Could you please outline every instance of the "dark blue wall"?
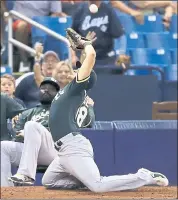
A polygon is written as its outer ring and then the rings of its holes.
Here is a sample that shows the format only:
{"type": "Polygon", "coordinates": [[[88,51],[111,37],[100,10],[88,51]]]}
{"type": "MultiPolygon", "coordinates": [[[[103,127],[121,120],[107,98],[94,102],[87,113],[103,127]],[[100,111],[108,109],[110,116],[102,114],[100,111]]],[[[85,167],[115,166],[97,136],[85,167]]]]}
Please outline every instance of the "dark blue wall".
{"type": "Polygon", "coordinates": [[[112,121],[113,120],[151,120],[152,116],[152,101],[161,101],[162,95],[164,95],[164,100],[177,100],[177,85],[175,82],[171,83],[166,83],[164,87],[164,94],[162,94],[161,89],[161,85],[155,76],[151,75],[143,76],[125,76],[110,74],[103,73],[98,73],[98,78],[96,86],[88,94],[95,100],[95,105],[96,119],[101,121],[106,120],[112,121]]]}

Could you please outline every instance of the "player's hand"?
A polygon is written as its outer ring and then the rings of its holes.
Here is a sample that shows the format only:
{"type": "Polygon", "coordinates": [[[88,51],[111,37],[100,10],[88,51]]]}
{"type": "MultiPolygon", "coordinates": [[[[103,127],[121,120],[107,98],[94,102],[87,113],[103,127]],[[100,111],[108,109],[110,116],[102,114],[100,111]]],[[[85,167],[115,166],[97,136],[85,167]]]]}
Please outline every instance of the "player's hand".
{"type": "Polygon", "coordinates": [[[91,99],[88,95],[86,98],[87,105],[94,106],[94,102],[93,99],[91,99]]]}
{"type": "Polygon", "coordinates": [[[36,60],[40,60],[43,53],[44,48],[42,44],[38,42],[37,42],[34,47],[35,51],[36,51],[35,58],[36,60]]]}
{"type": "Polygon", "coordinates": [[[13,118],[12,119],[12,127],[14,128],[17,121],[18,121],[19,117],[21,114],[18,115],[17,115],[13,118]]]}
{"type": "Polygon", "coordinates": [[[134,10],[134,11],[131,12],[131,17],[132,15],[139,24],[144,24],[144,13],[143,12],[134,10]]]}
{"type": "Polygon", "coordinates": [[[92,43],[96,41],[97,37],[96,38],[96,34],[93,30],[92,32],[90,31],[89,31],[86,36],[86,40],[87,39],[92,41],[92,43]]]}
{"type": "Polygon", "coordinates": [[[19,131],[21,132],[17,133],[16,137],[20,138],[18,137],[24,137],[24,131],[19,131]]]}

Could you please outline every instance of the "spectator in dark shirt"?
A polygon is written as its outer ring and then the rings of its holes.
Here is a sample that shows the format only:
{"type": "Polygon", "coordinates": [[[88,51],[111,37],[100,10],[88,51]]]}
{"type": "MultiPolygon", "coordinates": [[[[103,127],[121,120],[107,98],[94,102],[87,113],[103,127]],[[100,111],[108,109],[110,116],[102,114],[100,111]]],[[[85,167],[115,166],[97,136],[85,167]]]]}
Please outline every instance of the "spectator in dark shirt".
{"type": "MultiPolygon", "coordinates": [[[[39,104],[39,87],[36,83],[34,73],[30,73],[23,75],[23,76],[16,80],[17,87],[16,89],[15,96],[23,100],[27,108],[32,108],[39,104]]],[[[52,76],[52,72],[55,67],[56,63],[60,61],[59,57],[58,56],[55,52],[51,51],[47,51],[44,55],[43,62],[42,60],[42,65],[39,65],[40,68],[41,66],[43,76],[46,77],[50,77],[52,76]]],[[[35,65],[38,63],[35,63],[34,67],[34,71],[37,66],[35,65]]]]}
{"type": "Polygon", "coordinates": [[[94,32],[97,38],[93,44],[94,47],[96,51],[96,65],[100,64],[102,65],[107,63],[108,64],[114,64],[117,58],[117,56],[114,50],[113,51],[114,45],[114,38],[118,38],[123,41],[123,45],[120,50],[119,48],[116,52],[119,54],[125,54],[126,46],[126,39],[123,28],[115,11],[112,6],[101,1],[91,1],[83,3],[82,3],[80,7],[79,7],[73,17],[73,23],[72,28],[77,32],[83,36],[85,37],[88,33],[89,32],[94,32]],[[96,4],[98,8],[98,12],[96,13],[91,13],[89,9],[90,4],[92,4],[92,2],[96,4]]]}

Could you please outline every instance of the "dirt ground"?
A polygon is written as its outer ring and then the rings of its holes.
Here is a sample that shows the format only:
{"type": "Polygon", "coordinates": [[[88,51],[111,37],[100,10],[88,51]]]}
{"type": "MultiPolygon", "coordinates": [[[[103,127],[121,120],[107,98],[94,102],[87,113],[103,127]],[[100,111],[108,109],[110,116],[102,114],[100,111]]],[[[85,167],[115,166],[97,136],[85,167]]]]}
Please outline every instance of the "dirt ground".
{"type": "Polygon", "coordinates": [[[1,188],[1,199],[67,199],[119,199],[170,199],[174,199],[178,197],[177,191],[177,187],[144,187],[134,191],[126,191],[118,192],[104,193],[98,194],[85,190],[69,190],[48,190],[43,187],[10,187],[6,188],[1,188]]]}

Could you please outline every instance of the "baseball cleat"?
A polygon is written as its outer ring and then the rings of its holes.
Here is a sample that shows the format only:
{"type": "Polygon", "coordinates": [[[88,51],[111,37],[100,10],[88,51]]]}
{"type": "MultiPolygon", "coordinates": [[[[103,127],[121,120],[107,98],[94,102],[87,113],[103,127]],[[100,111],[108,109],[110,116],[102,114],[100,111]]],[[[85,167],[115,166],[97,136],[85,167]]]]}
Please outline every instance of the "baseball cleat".
{"type": "Polygon", "coordinates": [[[138,170],[146,173],[149,173],[153,179],[154,184],[158,185],[159,186],[164,186],[164,187],[169,185],[169,182],[166,176],[158,172],[153,172],[143,168],[138,170]]]}
{"type": "Polygon", "coordinates": [[[31,178],[27,176],[19,174],[15,174],[15,175],[10,177],[10,178],[7,179],[15,184],[18,184],[20,186],[29,186],[34,184],[34,180],[31,178]]]}

